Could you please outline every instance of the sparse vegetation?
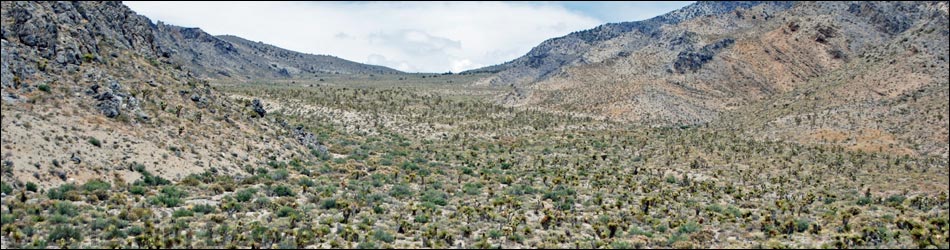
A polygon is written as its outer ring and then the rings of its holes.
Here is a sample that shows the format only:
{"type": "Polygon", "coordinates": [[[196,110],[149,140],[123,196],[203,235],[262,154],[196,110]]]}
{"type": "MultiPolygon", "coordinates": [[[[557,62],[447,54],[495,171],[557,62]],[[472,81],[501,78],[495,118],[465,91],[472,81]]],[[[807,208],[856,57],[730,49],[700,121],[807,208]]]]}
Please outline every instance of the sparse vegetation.
{"type": "MultiPolygon", "coordinates": [[[[74,56],[77,80],[42,81],[14,76],[17,84],[51,83],[24,101],[4,106],[2,231],[4,248],[464,248],[843,248],[948,248],[948,160],[939,148],[919,140],[946,140],[945,128],[946,82],[901,92],[872,93],[882,86],[873,85],[866,100],[837,99],[838,81],[867,83],[869,79],[840,74],[774,87],[768,78],[750,77],[762,86],[741,82],[699,87],[697,75],[717,63],[763,55],[725,50],[689,72],[636,91],[611,88],[614,82],[583,81],[589,89],[607,87],[610,93],[574,89],[549,93],[550,85],[538,84],[536,89],[473,83],[496,75],[480,73],[358,75],[317,72],[312,78],[231,80],[202,81],[164,57],[144,56],[115,48],[105,38],[96,53],[74,56]],[[613,118],[650,112],[598,103],[649,104],[652,98],[676,99],[677,116],[723,117],[723,121],[649,118],[633,121],[613,118]],[[854,135],[864,131],[800,133],[815,141],[791,140],[768,132],[772,126],[796,126],[794,133],[830,128],[859,128],[863,121],[898,119],[895,123],[873,123],[881,132],[865,138],[854,135]],[[779,92],[780,97],[735,98],[732,104],[669,98],[666,88],[692,95],[710,89],[732,99],[732,92],[779,92]],[[123,104],[140,103],[140,110],[124,109],[114,120],[97,113],[106,90],[123,94],[123,104]],[[125,85],[112,90],[109,79],[85,79],[99,70],[125,85]],[[526,98],[528,105],[501,105],[497,99],[526,98]],[[872,107],[877,113],[854,112],[851,102],[872,107]],[[609,119],[581,112],[593,109],[615,115],[609,119]],[[132,65],[128,70],[110,72],[109,65],[132,65]],[[924,113],[912,121],[897,113],[924,113]],[[140,74],[155,82],[127,79],[140,74]],[[872,150],[862,147],[869,141],[881,146],[872,150]]],[[[826,36],[817,50],[830,55],[813,60],[839,60],[809,74],[835,70],[900,72],[905,65],[887,63],[886,54],[909,55],[924,48],[870,51],[861,56],[854,54],[845,39],[826,36]],[[879,61],[891,66],[876,68],[860,62],[879,61]]],[[[811,53],[780,47],[797,38],[815,41],[814,25],[791,19],[774,24],[768,55],[771,65],[794,53],[811,53]]],[[[701,48],[725,39],[683,31],[655,53],[675,52],[681,46],[701,48]]],[[[588,56],[610,66],[641,70],[650,63],[623,61],[642,52],[626,51],[588,56]]],[[[752,8],[728,14],[780,20],[786,17],[752,8]]],[[[549,77],[572,80],[593,75],[570,67],[549,77]]],[[[608,41],[605,32],[578,34],[583,40],[608,41]]],[[[63,72],[61,63],[42,63],[44,72],[63,72]]],[[[753,46],[737,37],[733,47],[753,46]]],[[[633,86],[638,80],[615,81],[633,86]]],[[[674,62],[662,61],[664,71],[674,62]]],[[[527,64],[543,64],[540,57],[527,64]]],[[[270,68],[288,70],[275,63],[270,68]]]]}

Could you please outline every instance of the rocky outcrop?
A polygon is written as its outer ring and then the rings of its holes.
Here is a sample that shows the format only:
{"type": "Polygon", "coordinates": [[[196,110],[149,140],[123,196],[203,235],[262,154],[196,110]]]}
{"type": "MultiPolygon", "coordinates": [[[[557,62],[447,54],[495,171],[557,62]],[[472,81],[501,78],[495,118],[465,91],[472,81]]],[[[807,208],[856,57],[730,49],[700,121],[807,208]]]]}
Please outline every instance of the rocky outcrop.
{"type": "Polygon", "coordinates": [[[299,126],[292,130],[294,137],[303,145],[311,150],[315,150],[323,154],[326,154],[328,149],[317,139],[315,135],[307,131],[303,127],[299,126]]]}
{"type": "Polygon", "coordinates": [[[676,73],[682,74],[688,72],[695,72],[701,68],[703,64],[713,59],[714,56],[721,50],[735,43],[735,40],[730,38],[726,38],[705,46],[698,50],[687,49],[679,53],[673,64],[673,68],[676,73]]]}

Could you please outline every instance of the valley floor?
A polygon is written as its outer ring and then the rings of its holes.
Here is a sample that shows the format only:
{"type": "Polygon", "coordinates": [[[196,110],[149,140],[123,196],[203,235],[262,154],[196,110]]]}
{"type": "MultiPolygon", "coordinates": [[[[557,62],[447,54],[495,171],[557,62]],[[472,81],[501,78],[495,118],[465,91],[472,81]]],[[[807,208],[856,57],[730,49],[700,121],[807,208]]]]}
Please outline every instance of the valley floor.
{"type": "Polygon", "coordinates": [[[761,141],[733,131],[702,126],[642,127],[587,117],[496,105],[489,99],[505,90],[469,86],[475,76],[412,75],[377,79],[326,78],[322,80],[216,84],[215,88],[240,102],[260,99],[268,113],[264,118],[312,133],[326,148],[288,159],[274,159],[265,165],[243,164],[238,174],[212,169],[169,181],[137,168],[138,181],[96,180],[41,189],[4,177],[2,205],[3,248],[49,247],[294,248],[577,248],[948,248],[948,171],[946,158],[855,151],[838,146],[761,141]]]}

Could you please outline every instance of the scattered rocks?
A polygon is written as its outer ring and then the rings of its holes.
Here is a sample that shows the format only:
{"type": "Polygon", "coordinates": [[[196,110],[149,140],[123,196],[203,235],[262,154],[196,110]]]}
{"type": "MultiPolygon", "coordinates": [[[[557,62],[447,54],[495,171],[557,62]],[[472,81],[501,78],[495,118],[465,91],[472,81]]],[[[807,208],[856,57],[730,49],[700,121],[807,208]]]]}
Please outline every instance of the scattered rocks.
{"type": "Polygon", "coordinates": [[[327,147],[321,144],[317,139],[312,133],[306,131],[301,125],[293,129],[293,133],[296,139],[302,144],[308,148],[312,150],[316,150],[324,154],[327,153],[327,147]]]}
{"type": "Polygon", "coordinates": [[[62,170],[49,170],[49,173],[52,175],[57,177],[63,181],[66,181],[68,176],[66,172],[62,170]]]}

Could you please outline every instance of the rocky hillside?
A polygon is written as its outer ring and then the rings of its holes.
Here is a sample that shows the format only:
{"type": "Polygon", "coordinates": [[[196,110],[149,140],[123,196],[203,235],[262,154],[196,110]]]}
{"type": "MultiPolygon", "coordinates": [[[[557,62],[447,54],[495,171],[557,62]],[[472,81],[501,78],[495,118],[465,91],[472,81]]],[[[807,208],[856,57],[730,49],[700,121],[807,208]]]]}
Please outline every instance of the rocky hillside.
{"type": "Polygon", "coordinates": [[[400,73],[399,71],[381,66],[361,64],[331,56],[307,54],[288,50],[258,42],[252,42],[236,36],[213,36],[202,31],[198,28],[186,28],[165,24],[158,22],[155,36],[159,44],[161,55],[168,58],[175,63],[182,65],[202,76],[219,79],[240,80],[271,78],[303,78],[314,77],[320,74],[393,74],[400,73]]]}
{"type": "MultiPolygon", "coordinates": [[[[267,117],[267,109],[258,102],[233,100],[220,94],[194,73],[189,66],[175,63],[184,50],[169,49],[167,36],[172,37],[182,33],[167,34],[168,27],[159,27],[118,2],[2,2],[2,9],[2,158],[3,178],[15,180],[19,183],[35,182],[45,186],[54,186],[64,182],[84,182],[92,178],[135,180],[145,171],[173,180],[188,174],[210,170],[227,171],[238,177],[243,174],[246,164],[262,164],[269,160],[309,157],[309,148],[322,149],[319,144],[311,140],[299,140],[313,137],[267,117]]],[[[242,48],[228,43],[219,43],[224,48],[242,48]]],[[[239,49],[234,53],[246,53],[239,49]]]]}
{"type": "Polygon", "coordinates": [[[640,22],[610,24],[546,41],[524,56],[506,64],[480,69],[499,73],[481,80],[481,84],[511,86],[511,91],[499,99],[506,104],[531,106],[557,110],[594,113],[609,118],[654,125],[699,124],[715,122],[731,129],[740,124],[753,135],[778,139],[837,144],[855,148],[898,152],[947,155],[946,110],[948,39],[947,4],[943,2],[898,2],[736,3],[700,2],[668,14],[640,22]]]}

